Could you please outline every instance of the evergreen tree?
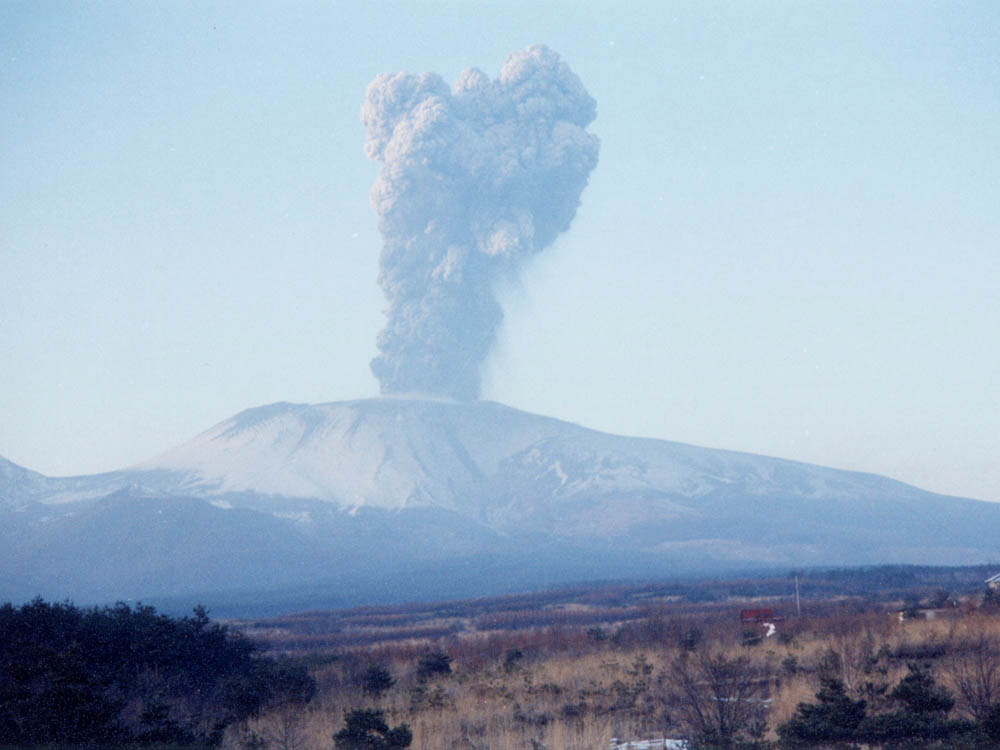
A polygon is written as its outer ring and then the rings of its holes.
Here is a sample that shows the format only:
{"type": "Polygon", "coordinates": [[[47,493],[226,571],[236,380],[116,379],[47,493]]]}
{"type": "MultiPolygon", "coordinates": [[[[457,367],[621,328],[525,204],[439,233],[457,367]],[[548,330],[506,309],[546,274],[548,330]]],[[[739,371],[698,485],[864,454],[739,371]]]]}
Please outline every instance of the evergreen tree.
{"type": "Polygon", "coordinates": [[[390,672],[385,667],[377,665],[372,665],[367,668],[362,678],[362,687],[364,692],[377,698],[390,689],[396,682],[392,677],[390,672]]]}
{"type": "Polygon", "coordinates": [[[0,607],[0,746],[36,747],[46,745],[107,747],[163,743],[218,744],[227,725],[254,716],[267,705],[287,701],[304,702],[310,698],[316,685],[303,666],[264,658],[248,638],[210,620],[204,607],[196,608],[192,617],[177,619],[157,613],[152,607],[121,604],[112,607],[80,609],[69,603],[51,604],[38,599],[17,608],[10,604],[0,607]]]}
{"type": "Polygon", "coordinates": [[[866,701],[854,700],[847,695],[843,684],[839,679],[824,675],[820,691],[816,694],[818,704],[799,703],[795,715],[778,729],[781,745],[788,748],[799,748],[819,746],[834,746],[851,747],[855,742],[858,729],[866,715],[866,701]]]}
{"type": "Polygon", "coordinates": [[[937,684],[928,666],[910,662],[908,672],[888,695],[898,706],[895,711],[868,717],[859,729],[859,736],[869,743],[887,747],[916,748],[931,742],[944,740],[956,734],[971,729],[967,722],[949,721],[946,716],[954,705],[954,700],[948,692],[937,684]]]}

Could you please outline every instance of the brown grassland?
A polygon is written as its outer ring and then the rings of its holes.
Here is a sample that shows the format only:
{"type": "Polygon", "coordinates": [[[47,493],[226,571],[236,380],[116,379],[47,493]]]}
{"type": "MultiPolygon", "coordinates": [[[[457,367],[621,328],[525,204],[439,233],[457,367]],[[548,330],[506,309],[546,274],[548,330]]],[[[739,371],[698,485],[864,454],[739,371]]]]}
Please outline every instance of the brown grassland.
{"type": "Polygon", "coordinates": [[[850,694],[876,705],[915,661],[929,666],[938,682],[956,697],[955,716],[973,716],[975,709],[961,694],[959,665],[984,640],[1000,644],[1000,617],[991,606],[983,606],[983,580],[993,569],[890,569],[803,575],[800,613],[794,595],[793,577],[681,584],[607,585],[472,601],[306,613],[237,624],[270,652],[306,660],[317,683],[317,694],[308,705],[282,707],[230,731],[225,742],[230,748],[332,749],[332,735],[344,726],[344,713],[357,708],[382,708],[390,725],[407,724],[413,735],[412,747],[427,750],[519,750],[544,747],[553,750],[609,750],[613,740],[692,736],[693,729],[683,685],[699,654],[713,654],[747,667],[747,702],[757,706],[758,736],[775,739],[775,730],[795,713],[797,704],[814,700],[822,670],[835,672],[850,694]],[[766,624],[741,622],[740,611],[747,608],[768,609],[785,617],[768,637],[766,624]],[[371,677],[381,669],[383,685],[371,677]],[[935,608],[917,617],[917,608],[935,608]],[[903,608],[913,617],[900,620],[903,608]]]}

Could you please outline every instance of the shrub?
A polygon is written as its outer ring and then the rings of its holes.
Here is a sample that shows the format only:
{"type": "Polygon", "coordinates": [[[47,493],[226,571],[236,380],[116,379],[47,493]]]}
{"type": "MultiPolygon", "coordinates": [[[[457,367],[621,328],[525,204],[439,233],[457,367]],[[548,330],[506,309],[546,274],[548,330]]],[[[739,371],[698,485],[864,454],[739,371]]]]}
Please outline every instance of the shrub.
{"type": "Polygon", "coordinates": [[[333,735],[336,750],[396,750],[409,747],[412,741],[412,734],[405,723],[393,728],[389,728],[382,710],[358,709],[345,713],[346,726],[333,735]]]}
{"type": "Polygon", "coordinates": [[[390,672],[385,667],[377,665],[372,665],[367,668],[362,678],[362,687],[364,692],[377,698],[389,690],[396,682],[392,677],[390,672]]]}
{"type": "Polygon", "coordinates": [[[427,679],[433,676],[443,675],[452,673],[451,666],[452,658],[443,652],[439,651],[423,655],[418,662],[417,674],[420,679],[427,679]]]}

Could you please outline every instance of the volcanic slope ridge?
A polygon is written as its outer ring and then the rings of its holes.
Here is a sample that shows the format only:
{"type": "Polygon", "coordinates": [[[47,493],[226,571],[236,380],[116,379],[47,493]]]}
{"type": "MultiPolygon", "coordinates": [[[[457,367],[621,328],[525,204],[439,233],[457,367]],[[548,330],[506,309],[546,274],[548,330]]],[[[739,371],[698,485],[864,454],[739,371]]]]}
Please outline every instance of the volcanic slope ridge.
{"type": "Polygon", "coordinates": [[[6,462],[0,464],[0,513],[6,515],[0,591],[50,593],[74,586],[93,595],[182,595],[198,590],[277,588],[326,581],[334,588],[357,590],[389,578],[403,582],[401,596],[489,593],[503,587],[766,566],[896,563],[976,564],[991,558],[990,540],[1000,533],[1000,505],[938,495],[883,477],[759,456],[650,439],[615,436],[492,403],[400,398],[381,398],[314,405],[280,403],[246,410],[168,452],[128,469],[89,477],[48,478],[6,462]]]}

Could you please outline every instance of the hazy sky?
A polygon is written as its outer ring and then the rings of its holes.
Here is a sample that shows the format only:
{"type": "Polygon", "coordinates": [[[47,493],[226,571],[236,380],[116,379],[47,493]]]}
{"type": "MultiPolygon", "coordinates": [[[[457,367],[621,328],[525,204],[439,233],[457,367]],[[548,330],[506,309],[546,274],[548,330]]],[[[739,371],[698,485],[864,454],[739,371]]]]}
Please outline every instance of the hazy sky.
{"type": "Polygon", "coordinates": [[[604,430],[747,451],[881,473],[941,492],[1000,501],[1000,351],[1000,5],[995,2],[734,2],[730,3],[460,2],[5,2],[0,12],[0,456],[50,475],[117,469],[157,454],[244,408],[276,401],[323,402],[377,395],[369,365],[384,318],[376,274],[381,241],[367,196],[378,166],[366,158],[359,110],[368,84],[379,72],[435,70],[451,82],[470,65],[496,76],[508,53],[541,42],[561,54],[597,101],[601,154],[573,226],[502,295],[507,318],[484,378],[486,398],[604,430]]]}

